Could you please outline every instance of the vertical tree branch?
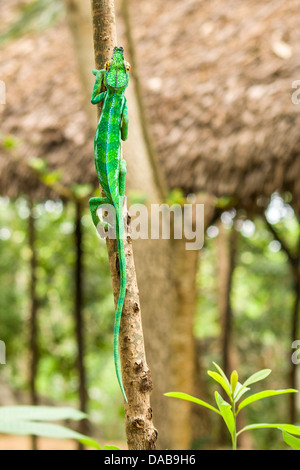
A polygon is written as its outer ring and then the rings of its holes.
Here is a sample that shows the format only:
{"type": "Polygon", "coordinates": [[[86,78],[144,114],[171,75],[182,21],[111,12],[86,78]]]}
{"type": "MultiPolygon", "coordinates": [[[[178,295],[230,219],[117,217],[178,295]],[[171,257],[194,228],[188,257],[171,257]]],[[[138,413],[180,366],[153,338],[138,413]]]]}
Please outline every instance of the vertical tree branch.
{"type": "MultiPolygon", "coordinates": [[[[128,448],[134,450],[150,450],[156,448],[157,433],[152,421],[152,411],[150,403],[150,395],[152,388],[152,382],[150,372],[146,360],[142,327],[141,312],[131,238],[129,234],[124,241],[127,275],[127,287],[120,329],[120,353],[123,381],[128,401],[125,407],[126,432],[128,448]]],[[[97,69],[103,68],[105,61],[111,58],[113,47],[117,45],[116,36],[114,5],[113,0],[91,0],[94,37],[95,60],[97,69]]],[[[119,294],[120,279],[117,244],[115,240],[107,239],[107,245],[115,304],[119,294]]]]}

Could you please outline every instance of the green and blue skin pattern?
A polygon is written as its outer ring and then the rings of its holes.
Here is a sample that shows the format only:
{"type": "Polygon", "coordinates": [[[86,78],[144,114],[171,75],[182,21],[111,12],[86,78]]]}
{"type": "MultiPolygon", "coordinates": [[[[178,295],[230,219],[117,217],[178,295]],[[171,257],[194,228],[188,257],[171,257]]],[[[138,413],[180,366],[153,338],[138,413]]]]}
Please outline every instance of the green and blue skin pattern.
{"type": "Polygon", "coordinates": [[[123,200],[125,194],[126,162],[121,159],[121,139],[126,140],[128,136],[128,112],[125,91],[129,81],[128,72],[131,66],[124,60],[123,49],[115,47],[111,61],[105,64],[105,69],[99,71],[95,70],[93,72],[96,78],[91,101],[93,105],[103,102],[102,110],[95,136],[94,146],[95,154],[95,163],[98,179],[104,193],[104,197],[92,197],[89,202],[93,223],[97,228],[100,223],[103,228],[108,228],[108,224],[96,213],[103,204],[114,205],[116,217],[116,225],[115,229],[118,251],[120,271],[120,290],[115,315],[114,338],[114,359],[117,378],[125,401],[127,401],[122,379],[119,351],[119,332],[126,291],[127,278],[126,273],[126,264],[124,246],[124,237],[123,200]],[[106,85],[106,91],[101,93],[102,84],[106,85]]]}

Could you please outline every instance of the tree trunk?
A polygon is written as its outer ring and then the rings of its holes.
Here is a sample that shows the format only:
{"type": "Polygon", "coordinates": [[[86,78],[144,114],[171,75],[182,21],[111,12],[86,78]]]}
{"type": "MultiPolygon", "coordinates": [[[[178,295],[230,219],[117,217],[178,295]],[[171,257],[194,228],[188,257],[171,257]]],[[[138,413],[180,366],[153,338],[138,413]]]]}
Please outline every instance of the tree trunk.
{"type": "MultiPolygon", "coordinates": [[[[293,266],[294,289],[295,297],[291,320],[291,343],[300,338],[298,337],[299,330],[299,319],[300,297],[300,283],[299,260],[297,264],[293,266]]],[[[290,399],[289,411],[290,415],[290,424],[296,424],[297,420],[297,398],[296,394],[291,394],[290,399]]],[[[298,389],[297,384],[297,365],[290,361],[289,382],[289,387],[294,389],[298,389]]]]}
{"type": "MultiPolygon", "coordinates": [[[[195,389],[194,385],[195,377],[195,350],[193,326],[194,326],[194,313],[196,309],[197,295],[195,281],[198,268],[199,251],[187,251],[185,246],[186,240],[173,240],[173,269],[176,285],[177,299],[170,327],[172,356],[170,361],[171,383],[171,391],[179,391],[194,395],[195,389]]],[[[170,449],[179,450],[190,449],[192,441],[192,407],[190,402],[172,399],[170,402],[170,424],[172,431],[170,435],[170,449]]]]}
{"type": "MultiPolygon", "coordinates": [[[[84,276],[83,267],[82,232],[82,227],[81,223],[82,211],[81,203],[77,201],[75,208],[76,211],[75,216],[75,228],[74,237],[76,256],[74,271],[74,310],[75,326],[77,349],[77,365],[79,384],[79,390],[80,410],[85,413],[87,413],[88,403],[88,398],[86,380],[86,374],[84,356],[85,347],[84,344],[84,329],[83,306],[83,280],[84,276]]],[[[88,432],[88,424],[86,420],[82,420],[79,425],[79,429],[81,433],[86,435],[88,432]]],[[[79,444],[79,449],[83,449],[83,445],[79,444]]]]}
{"type": "MultiPolygon", "coordinates": [[[[233,227],[229,233],[223,226],[221,222],[219,224],[219,235],[217,240],[218,250],[218,302],[221,331],[221,347],[222,367],[227,377],[228,377],[233,369],[233,358],[232,329],[232,310],[230,296],[231,298],[232,281],[234,268],[235,246],[237,233],[233,227]]],[[[219,442],[221,446],[228,445],[229,441],[226,431],[222,422],[219,433],[219,442]]]]}
{"type": "MultiPolygon", "coordinates": [[[[38,397],[36,387],[36,382],[38,363],[38,344],[37,340],[38,332],[37,320],[38,310],[38,300],[36,290],[37,279],[36,276],[37,259],[36,252],[36,242],[35,221],[33,213],[33,204],[30,200],[29,204],[30,206],[30,213],[28,225],[28,239],[31,253],[30,262],[30,285],[29,289],[30,297],[30,312],[29,327],[30,331],[29,335],[30,355],[29,381],[31,405],[35,406],[38,405],[38,397]]],[[[32,450],[37,450],[37,438],[32,435],[32,450]]]]}
{"type": "MultiPolygon", "coordinates": [[[[276,240],[280,242],[281,248],[287,256],[291,269],[293,280],[295,300],[291,316],[291,322],[290,339],[291,343],[296,340],[299,332],[299,318],[300,296],[300,236],[298,239],[298,245],[296,253],[288,246],[283,238],[279,235],[277,231],[268,221],[265,216],[265,221],[268,228],[276,240]]],[[[294,393],[289,398],[289,406],[290,422],[294,424],[297,420],[297,397],[294,393]]],[[[288,376],[288,383],[290,388],[297,388],[297,374],[296,376],[297,368],[290,359],[290,352],[289,357],[290,364],[288,376]]],[[[299,224],[298,208],[296,207],[296,211],[298,223],[299,224]]]]}
{"type": "Polygon", "coordinates": [[[237,232],[233,227],[229,234],[220,222],[219,227],[220,230],[218,238],[218,277],[219,281],[218,292],[218,299],[221,330],[222,334],[221,335],[222,367],[226,375],[229,376],[233,368],[232,357],[233,353],[232,346],[232,310],[230,298],[231,294],[233,275],[235,264],[236,245],[237,239],[237,232]]]}

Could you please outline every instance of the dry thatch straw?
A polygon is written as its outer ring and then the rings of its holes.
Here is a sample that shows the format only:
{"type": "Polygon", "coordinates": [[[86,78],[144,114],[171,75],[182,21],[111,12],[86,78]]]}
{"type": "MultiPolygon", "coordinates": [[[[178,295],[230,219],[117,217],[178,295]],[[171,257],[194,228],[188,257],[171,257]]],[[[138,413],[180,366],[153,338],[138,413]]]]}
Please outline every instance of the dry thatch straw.
{"type": "Polygon", "coordinates": [[[6,84],[7,92],[6,105],[0,105],[1,127],[0,168],[0,194],[15,198],[23,193],[38,199],[64,197],[68,197],[68,192],[65,188],[71,188],[73,184],[91,184],[96,187],[97,181],[93,159],[93,132],[90,128],[83,104],[83,96],[77,72],[75,55],[68,29],[63,24],[39,34],[29,35],[9,43],[1,49],[0,70],[0,77],[6,84]],[[59,186],[61,190],[57,191],[41,182],[39,173],[31,169],[31,161],[36,158],[44,159],[47,164],[47,173],[60,172],[59,186]],[[14,149],[8,148],[3,143],[12,141],[14,149]]]}
{"type": "Polygon", "coordinates": [[[236,196],[244,208],[252,207],[260,195],[271,195],[275,191],[289,191],[294,195],[294,206],[300,207],[300,105],[292,104],[292,82],[300,78],[300,9],[298,0],[275,0],[261,2],[257,0],[186,0],[182,2],[153,0],[149,2],[131,0],[132,24],[139,60],[139,70],[146,97],[146,104],[158,152],[172,187],[182,187],[187,192],[208,191],[219,196],[226,194],[236,196]]]}
{"type": "MultiPolygon", "coordinates": [[[[172,0],[144,2],[131,0],[132,23],[139,64],[139,71],[155,144],[170,187],[182,187],[186,193],[204,191],[220,196],[225,195],[235,196],[244,208],[253,208],[259,196],[268,196],[275,191],[290,191],[293,195],[294,208],[300,206],[300,136],[298,131],[300,122],[300,105],[292,104],[292,82],[299,78],[300,54],[299,6],[297,0],[275,0],[264,2],[253,0],[206,1],[190,0],[179,2],[172,0]]],[[[9,44],[1,51],[0,66],[0,78],[7,83],[7,105],[0,108],[2,134],[12,134],[20,139],[19,151],[27,161],[33,157],[44,157],[50,170],[60,170],[64,173],[61,182],[68,187],[74,182],[97,184],[92,155],[93,138],[84,109],[74,53],[67,28],[62,24],[37,35],[31,35],[9,44]]],[[[9,153],[0,148],[0,191],[12,197],[24,192],[45,198],[45,190],[24,165],[21,172],[9,153]]]]}

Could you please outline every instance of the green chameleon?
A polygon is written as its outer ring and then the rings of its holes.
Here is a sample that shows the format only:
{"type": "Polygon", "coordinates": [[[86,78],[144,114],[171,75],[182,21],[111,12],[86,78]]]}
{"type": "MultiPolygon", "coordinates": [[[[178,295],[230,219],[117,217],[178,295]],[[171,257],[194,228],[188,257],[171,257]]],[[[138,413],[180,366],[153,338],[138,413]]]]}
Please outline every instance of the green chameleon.
{"type": "Polygon", "coordinates": [[[115,229],[118,249],[120,272],[120,291],[115,315],[114,338],[114,359],[117,378],[126,403],[127,399],[122,380],[119,352],[119,334],[121,317],[125,298],[127,280],[126,273],[126,264],[124,248],[124,240],[123,199],[125,195],[126,163],[121,157],[121,139],[126,140],[128,136],[128,113],[126,97],[124,96],[127,85],[128,87],[130,65],[124,59],[124,52],[122,47],[115,47],[111,61],[105,63],[105,69],[99,71],[95,70],[93,72],[96,78],[91,100],[92,104],[97,104],[103,101],[103,106],[95,137],[95,164],[98,178],[105,196],[91,198],[89,202],[93,223],[97,228],[99,224],[107,230],[110,226],[97,212],[101,205],[113,205],[116,216],[116,225],[115,229]],[[107,91],[101,92],[102,83],[106,86],[107,91]]]}

